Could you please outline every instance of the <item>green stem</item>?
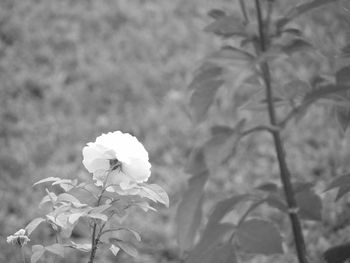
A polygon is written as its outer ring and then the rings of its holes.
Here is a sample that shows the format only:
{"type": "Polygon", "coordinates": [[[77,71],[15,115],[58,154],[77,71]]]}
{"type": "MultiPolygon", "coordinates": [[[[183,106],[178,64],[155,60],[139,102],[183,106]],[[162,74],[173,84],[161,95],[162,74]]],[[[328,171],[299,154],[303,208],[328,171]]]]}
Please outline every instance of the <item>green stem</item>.
{"type": "Polygon", "coordinates": [[[21,254],[23,263],[26,263],[24,250],[22,246],[21,246],[20,250],[21,248],[21,254]]]}
{"type": "MultiPolygon", "coordinates": [[[[280,170],[280,175],[284,190],[287,204],[294,237],[295,245],[297,252],[299,263],[308,263],[305,243],[300,222],[297,213],[297,204],[293,188],[291,182],[291,175],[287,165],[284,147],[281,138],[279,129],[271,131],[273,138],[278,162],[280,170]]],[[[266,90],[266,96],[268,104],[268,113],[271,126],[278,126],[276,115],[275,108],[273,101],[273,92],[271,84],[271,77],[268,63],[266,61],[261,63],[261,69],[266,90]]],[[[264,28],[264,24],[262,16],[260,2],[259,0],[255,0],[255,3],[257,15],[260,43],[260,52],[267,52],[264,28]]],[[[267,24],[265,28],[269,28],[267,24]]]]}

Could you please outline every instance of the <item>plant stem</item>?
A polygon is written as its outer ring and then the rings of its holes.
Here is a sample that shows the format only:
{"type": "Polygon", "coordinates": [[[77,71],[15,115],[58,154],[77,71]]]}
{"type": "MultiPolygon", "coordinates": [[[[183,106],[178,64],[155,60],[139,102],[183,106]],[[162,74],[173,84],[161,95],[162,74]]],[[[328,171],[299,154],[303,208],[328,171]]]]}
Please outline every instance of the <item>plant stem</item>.
{"type": "MultiPolygon", "coordinates": [[[[280,170],[280,176],[283,186],[288,207],[289,216],[291,221],[296,249],[299,263],[308,263],[305,243],[299,218],[298,219],[297,210],[298,210],[294,192],[291,182],[291,176],[286,162],[286,158],[283,143],[281,139],[280,132],[279,130],[272,130],[271,133],[273,137],[277,158],[280,170]]],[[[273,92],[271,84],[271,77],[268,63],[266,61],[261,63],[261,69],[266,90],[266,96],[268,104],[268,113],[271,126],[278,126],[273,99],[273,92]]],[[[260,51],[264,53],[267,49],[266,45],[264,24],[259,0],[255,0],[258,24],[260,43],[260,51]]],[[[267,29],[269,25],[265,25],[267,29]]]]}
{"type": "MultiPolygon", "coordinates": [[[[94,222],[92,233],[91,242],[91,250],[90,257],[88,263],[93,263],[97,248],[98,243],[98,239],[96,237],[96,232],[97,224],[98,223],[94,222]]],[[[102,191],[98,198],[97,205],[98,206],[99,206],[103,195],[104,190],[102,190],[102,191]]]]}

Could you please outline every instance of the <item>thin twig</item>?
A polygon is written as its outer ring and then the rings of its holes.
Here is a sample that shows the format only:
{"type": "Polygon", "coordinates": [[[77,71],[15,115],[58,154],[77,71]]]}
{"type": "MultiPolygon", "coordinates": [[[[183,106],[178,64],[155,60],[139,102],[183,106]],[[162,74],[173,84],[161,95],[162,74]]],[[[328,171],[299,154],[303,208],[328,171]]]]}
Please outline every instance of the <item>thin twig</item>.
{"type": "Polygon", "coordinates": [[[272,133],[272,132],[280,130],[280,127],[276,126],[268,125],[261,125],[254,127],[241,132],[240,136],[243,137],[255,132],[262,131],[267,131],[272,133]]]}

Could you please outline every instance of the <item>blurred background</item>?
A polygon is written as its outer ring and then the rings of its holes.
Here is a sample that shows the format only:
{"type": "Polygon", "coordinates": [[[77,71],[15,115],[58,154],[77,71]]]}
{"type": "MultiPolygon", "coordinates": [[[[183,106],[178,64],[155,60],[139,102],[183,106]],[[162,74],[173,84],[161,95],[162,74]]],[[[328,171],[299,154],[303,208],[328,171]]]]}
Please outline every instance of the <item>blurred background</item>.
{"type": "MultiPolygon", "coordinates": [[[[170,209],[159,207],[159,213],[134,211],[129,220],[130,225],[140,231],[143,240],[138,246],[141,257],[134,259],[122,253],[118,255],[118,262],[180,262],[175,236],[176,228],[175,213],[189,175],[184,172],[187,157],[193,145],[204,140],[209,126],[218,122],[225,123],[238,115],[213,118],[199,126],[191,121],[188,104],[190,94],[186,89],[195,70],[206,55],[220,47],[220,39],[203,32],[203,28],[213,20],[205,14],[212,8],[223,8],[228,11],[238,9],[238,1],[230,0],[98,0],[0,0],[0,238],[0,261],[9,263],[20,262],[19,251],[6,243],[6,237],[26,225],[32,218],[41,215],[38,205],[44,194],[44,187],[32,187],[33,183],[45,177],[81,178],[87,172],[81,164],[83,147],[102,133],[119,130],[133,134],[141,141],[149,152],[152,165],[151,181],[160,185],[170,194],[170,209]]],[[[333,177],[349,170],[350,150],[349,136],[339,134],[333,119],[328,117],[328,107],[314,107],[299,124],[291,125],[284,135],[287,141],[288,161],[295,179],[314,182],[319,193],[333,177]]],[[[245,192],[266,180],[274,181],[279,178],[270,137],[265,134],[257,134],[242,142],[234,159],[211,179],[206,189],[205,214],[212,207],[213,203],[233,193],[245,192]]],[[[296,26],[303,30],[308,39],[320,49],[324,56],[303,57],[300,63],[294,63],[274,75],[282,83],[286,75],[295,75],[306,80],[315,72],[333,73],[334,69],[334,58],[345,44],[349,26],[342,20],[344,13],[336,4],[297,19],[296,26]]],[[[350,203],[347,197],[335,204],[333,193],[321,194],[324,201],[323,222],[305,224],[307,242],[312,257],[317,258],[330,246],[349,241],[350,231],[350,203]]],[[[50,230],[43,227],[33,233],[31,244],[51,244],[55,240],[50,230]]],[[[286,258],[251,257],[249,262],[293,262],[292,251],[287,250],[286,258]]],[[[62,262],[87,262],[87,256],[72,250],[62,262]]],[[[285,1],[277,1],[276,16],[283,14],[288,7],[302,1],[285,1]]],[[[279,222],[287,244],[291,243],[288,221],[280,216],[279,222]]],[[[107,251],[97,255],[96,262],[117,262],[112,254],[107,251]]],[[[83,226],[78,226],[73,236],[76,241],[88,236],[83,226]]],[[[254,116],[255,111],[248,111],[244,116],[254,116]]]]}

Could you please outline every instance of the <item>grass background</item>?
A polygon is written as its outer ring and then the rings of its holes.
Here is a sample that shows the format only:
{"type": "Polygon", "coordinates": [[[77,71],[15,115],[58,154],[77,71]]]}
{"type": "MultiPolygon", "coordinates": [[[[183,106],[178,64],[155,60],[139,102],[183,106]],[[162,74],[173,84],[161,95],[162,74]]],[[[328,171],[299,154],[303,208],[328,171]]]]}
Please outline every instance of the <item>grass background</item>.
{"type": "MultiPolygon", "coordinates": [[[[117,130],[134,133],[149,151],[152,167],[151,181],[164,187],[171,198],[171,209],[160,208],[157,214],[151,212],[146,215],[135,210],[128,222],[142,233],[143,242],[139,244],[141,258],[133,259],[121,254],[118,262],[179,262],[179,253],[175,238],[176,225],[174,215],[189,176],[183,169],[192,146],[206,139],[208,129],[212,124],[234,123],[242,115],[253,121],[261,118],[262,114],[254,111],[233,114],[223,106],[213,110],[210,119],[199,127],[191,121],[188,104],[189,94],[186,88],[194,72],[204,57],[221,45],[220,40],[202,30],[211,20],[206,14],[211,8],[238,9],[237,1],[171,0],[59,0],[1,0],[0,5],[0,104],[0,262],[19,262],[19,252],[5,242],[6,237],[24,226],[34,217],[40,215],[37,205],[44,194],[44,189],[40,187],[32,188],[32,184],[38,180],[50,176],[69,178],[83,177],[87,172],[83,169],[81,150],[87,142],[92,141],[102,133],[117,130]]],[[[350,148],[349,135],[340,135],[332,118],[328,118],[329,109],[325,107],[314,107],[299,124],[292,124],[284,134],[290,167],[296,179],[314,182],[319,193],[334,176],[349,170],[350,148]]],[[[335,4],[298,19],[295,25],[303,30],[310,41],[321,51],[323,55],[295,56],[288,65],[274,69],[275,83],[283,83],[292,76],[307,80],[316,72],[331,74],[337,68],[335,57],[347,40],[348,25],[343,21],[344,11],[335,4]]],[[[257,134],[242,142],[234,159],[212,176],[206,189],[205,212],[217,201],[233,193],[245,192],[264,181],[278,181],[278,171],[270,138],[264,134],[257,134]]],[[[349,199],[345,198],[336,204],[333,193],[321,194],[324,201],[323,221],[318,223],[305,222],[305,233],[311,257],[320,261],[321,252],[331,246],[349,241],[349,199]]],[[[286,257],[254,257],[251,262],[294,262],[292,249],[286,249],[286,257]]],[[[54,238],[49,230],[44,228],[33,235],[32,244],[42,243],[51,244],[54,238]]],[[[292,243],[287,218],[273,214],[284,234],[286,244],[292,243]]],[[[277,1],[275,16],[281,15],[288,7],[300,1],[277,1]]],[[[86,256],[72,251],[63,262],[87,262],[86,256]]],[[[98,255],[96,262],[115,262],[115,258],[108,252],[98,255]]],[[[73,236],[78,241],[86,236],[86,229],[79,225],[73,236]]]]}

